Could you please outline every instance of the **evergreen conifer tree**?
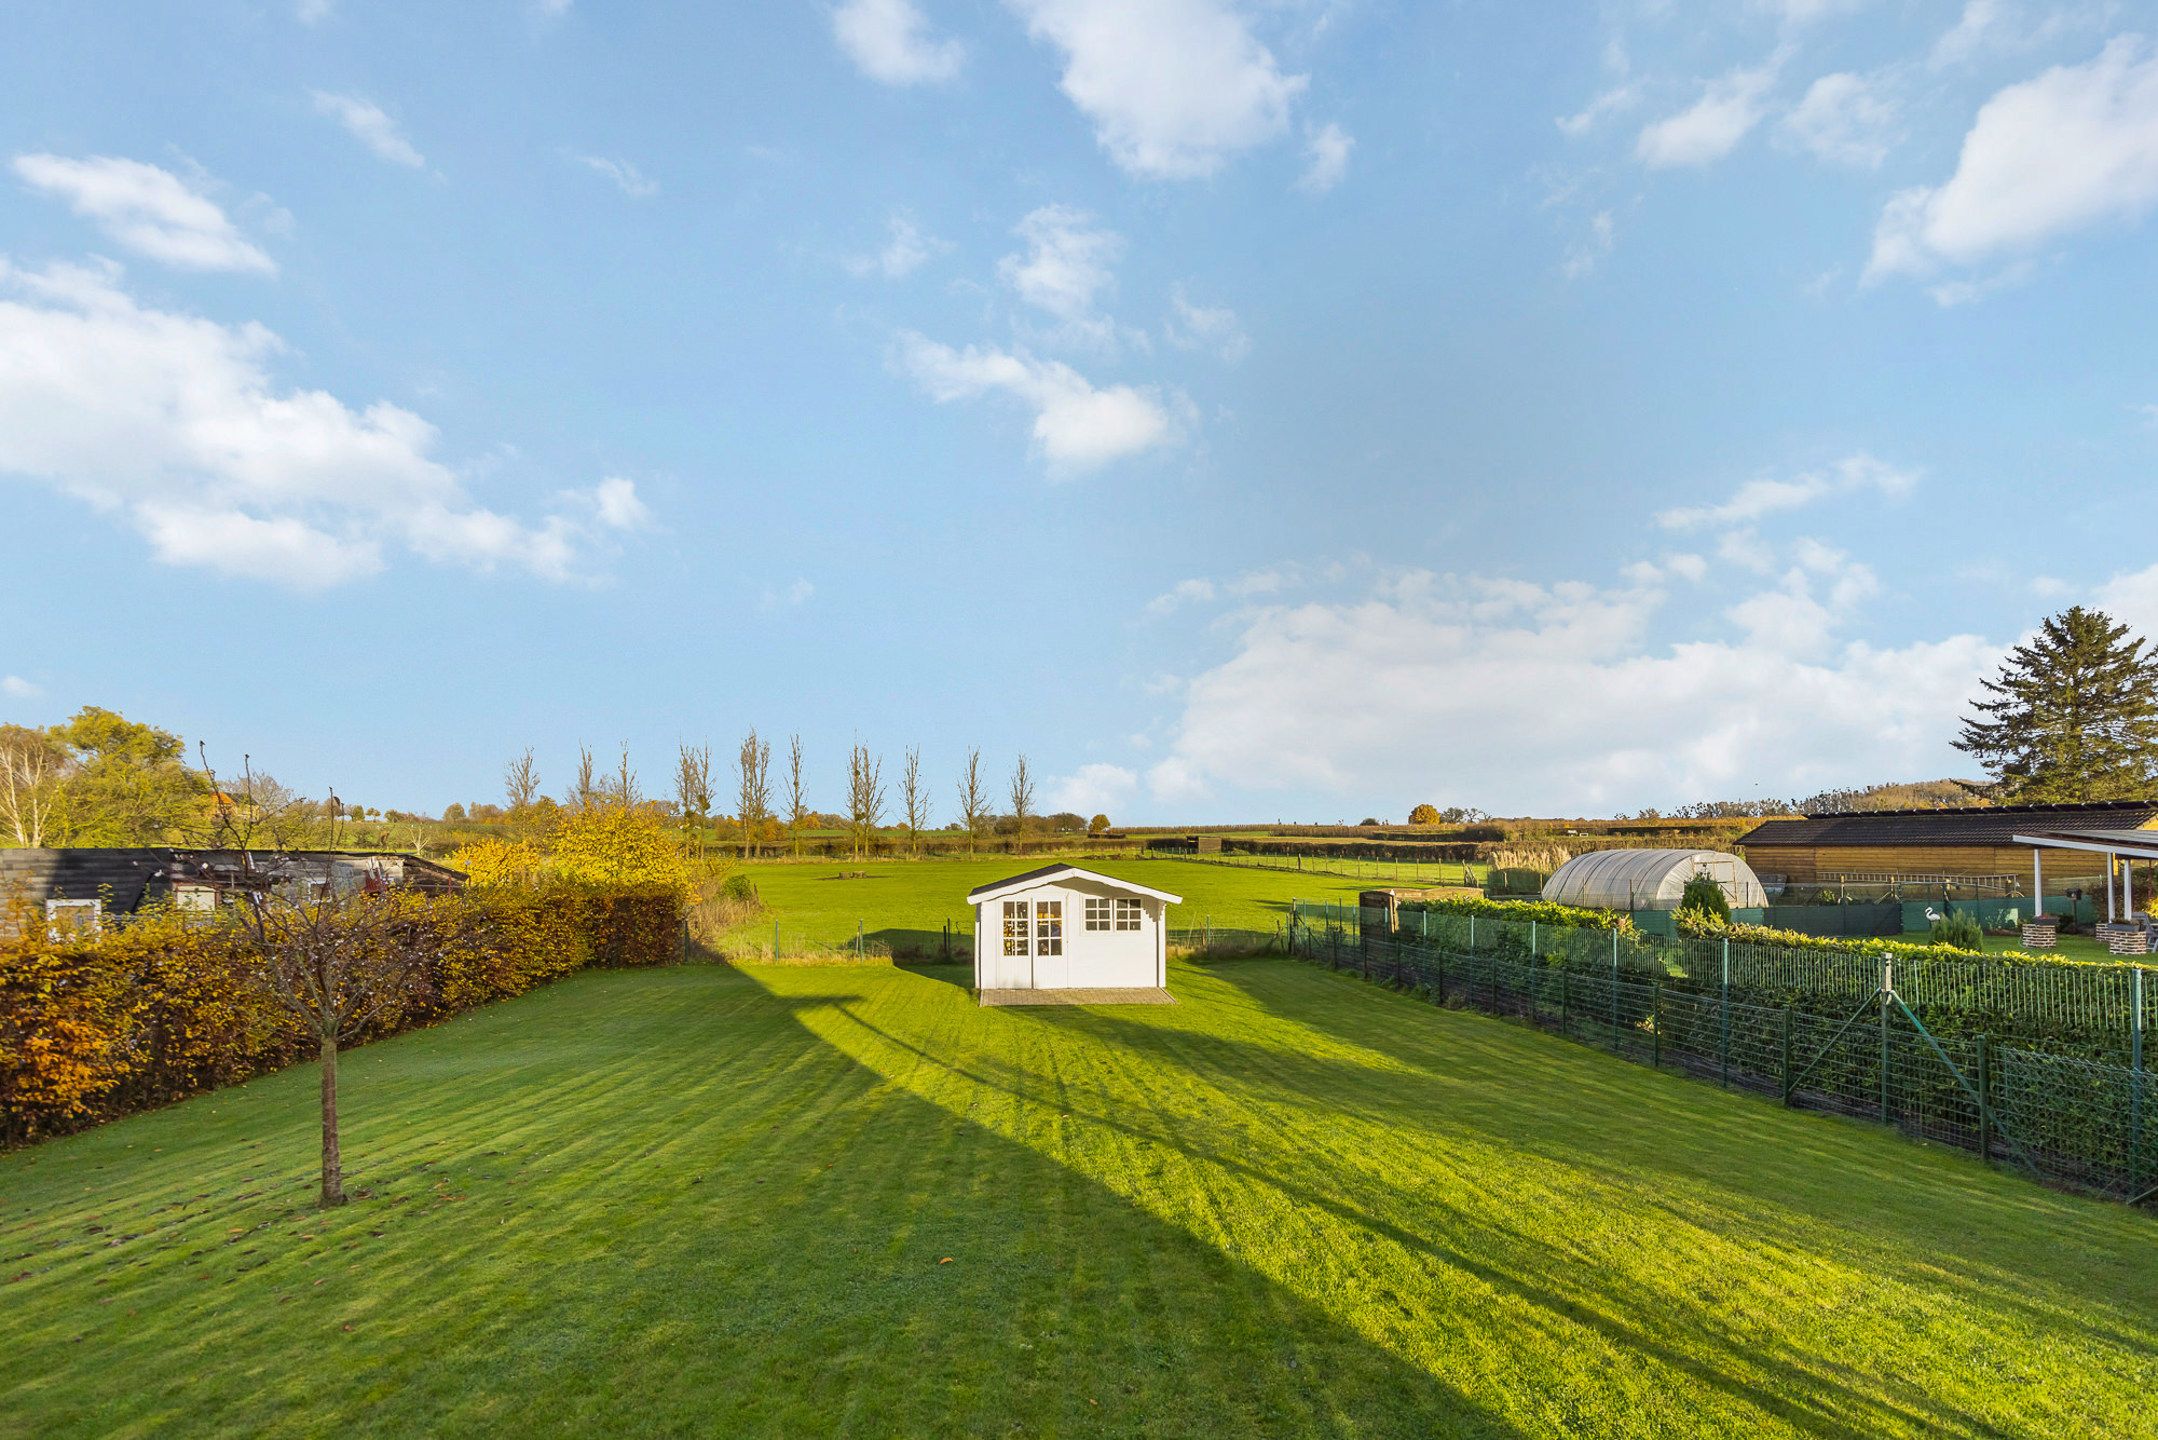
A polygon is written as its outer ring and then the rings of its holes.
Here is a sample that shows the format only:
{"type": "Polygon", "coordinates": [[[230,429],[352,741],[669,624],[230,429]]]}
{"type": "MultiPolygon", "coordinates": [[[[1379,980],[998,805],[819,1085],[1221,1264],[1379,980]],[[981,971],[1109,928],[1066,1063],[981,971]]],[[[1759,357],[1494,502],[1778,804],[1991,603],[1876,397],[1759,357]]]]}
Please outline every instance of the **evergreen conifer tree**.
{"type": "Polygon", "coordinates": [[[2075,803],[2147,796],[2158,791],[2158,652],[2106,614],[2078,606],[2044,621],[2036,638],[2012,651],[1996,679],[1983,682],[1984,693],[1964,722],[1955,746],[1978,759],[1993,776],[1999,798],[2009,803],[2075,803]]]}

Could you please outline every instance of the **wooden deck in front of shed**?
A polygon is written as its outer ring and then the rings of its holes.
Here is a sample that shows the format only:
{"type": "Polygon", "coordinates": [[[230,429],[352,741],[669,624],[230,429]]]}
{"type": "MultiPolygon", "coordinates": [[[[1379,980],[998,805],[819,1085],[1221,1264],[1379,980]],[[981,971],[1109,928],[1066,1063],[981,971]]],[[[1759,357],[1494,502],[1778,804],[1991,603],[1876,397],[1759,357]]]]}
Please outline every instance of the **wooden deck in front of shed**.
{"type": "Polygon", "coordinates": [[[1152,987],[1131,988],[1077,987],[1057,989],[986,989],[978,991],[981,1006],[1056,1006],[1122,1004],[1161,1005],[1178,1003],[1167,989],[1152,987]]]}

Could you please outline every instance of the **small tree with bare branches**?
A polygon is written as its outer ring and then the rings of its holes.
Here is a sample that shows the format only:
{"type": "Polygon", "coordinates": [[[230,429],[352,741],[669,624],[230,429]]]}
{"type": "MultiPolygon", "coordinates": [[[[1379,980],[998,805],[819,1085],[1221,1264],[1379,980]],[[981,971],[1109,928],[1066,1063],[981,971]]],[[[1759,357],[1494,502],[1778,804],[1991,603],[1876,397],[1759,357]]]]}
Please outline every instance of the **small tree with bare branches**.
{"type": "Polygon", "coordinates": [[[919,855],[921,832],[927,828],[930,820],[928,795],[922,780],[918,746],[906,750],[902,774],[901,800],[910,854],[919,855]]]}
{"type": "Polygon", "coordinates": [[[1015,838],[1023,838],[1029,818],[1033,815],[1034,799],[1034,784],[1026,757],[1023,753],[1018,756],[1009,784],[1009,794],[1015,825],[1015,838]]]}
{"type": "Polygon", "coordinates": [[[236,906],[249,956],[280,1005],[301,1022],[317,1045],[321,1069],[321,1169],[319,1203],[324,1209],[344,1204],[337,1063],[341,1044],[358,1038],[372,1019],[391,1013],[404,1002],[430,953],[418,937],[425,931],[408,923],[395,899],[356,887],[338,894],[332,879],[317,880],[287,860],[273,862],[236,906]]]}
{"type": "Polygon", "coordinates": [[[601,784],[597,776],[595,759],[589,747],[580,745],[578,765],[571,798],[578,809],[592,809],[601,799],[601,784]]]}
{"type": "Polygon", "coordinates": [[[629,747],[626,741],[621,744],[617,773],[607,784],[608,798],[612,803],[624,809],[633,809],[640,805],[644,798],[639,787],[637,775],[631,764],[629,747]]]}
{"type": "Polygon", "coordinates": [[[970,853],[976,846],[988,824],[989,800],[982,776],[980,750],[976,748],[969,750],[958,786],[958,797],[962,822],[967,832],[970,853]]]}
{"type": "Polygon", "coordinates": [[[505,794],[509,809],[514,813],[524,811],[536,803],[540,796],[540,779],[533,750],[527,747],[508,763],[504,771],[505,794]]]}
{"type": "Polygon", "coordinates": [[[855,858],[862,858],[872,843],[875,831],[882,822],[886,794],[881,781],[881,760],[873,756],[866,746],[857,743],[851,748],[849,766],[849,815],[855,858]]]}
{"type": "Polygon", "coordinates": [[[683,744],[679,746],[676,779],[677,803],[684,823],[695,827],[700,855],[702,851],[704,828],[715,798],[712,784],[710,747],[683,744]]]}
{"type": "Polygon", "coordinates": [[[753,727],[742,742],[737,756],[739,817],[742,829],[743,857],[748,858],[753,854],[757,840],[771,820],[770,743],[762,741],[753,727]]]}
{"type": "Polygon", "coordinates": [[[790,735],[787,778],[787,822],[791,847],[798,859],[800,853],[801,835],[809,814],[806,798],[803,750],[799,734],[790,735]]]}

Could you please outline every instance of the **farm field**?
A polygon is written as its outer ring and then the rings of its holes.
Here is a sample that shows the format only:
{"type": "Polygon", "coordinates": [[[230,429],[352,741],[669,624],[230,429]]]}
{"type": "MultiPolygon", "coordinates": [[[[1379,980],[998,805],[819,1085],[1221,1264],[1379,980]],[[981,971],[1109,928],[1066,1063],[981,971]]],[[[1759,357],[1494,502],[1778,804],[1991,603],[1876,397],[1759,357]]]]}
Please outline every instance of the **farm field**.
{"type": "MultiPolygon", "coordinates": [[[[756,863],[742,868],[757,886],[767,913],[734,928],[727,938],[736,945],[769,946],[773,925],[778,924],[784,949],[835,949],[853,945],[858,922],[868,943],[894,953],[928,955],[938,950],[947,920],[957,936],[971,935],[972,915],[964,896],[977,886],[1054,861],[998,856],[985,858],[842,862],[756,863]]],[[[1270,931],[1286,923],[1291,898],[1351,903],[1368,882],[1337,876],[1239,868],[1175,859],[1089,859],[1085,867],[1184,896],[1184,903],[1170,910],[1171,927],[1270,931]]]]}
{"type": "Polygon", "coordinates": [[[1172,966],[1177,1007],[981,1010],[950,967],[701,967],[595,974],[346,1056],[347,1160],[364,1198],[328,1216],[311,1209],[314,1070],[298,1069],[0,1159],[0,1435],[260,1434],[1006,1435],[2142,1436],[2158,1433],[2158,1248],[2148,1216],[2047,1190],[1869,1127],[1785,1111],[1475,1015],[1445,1011],[1287,960],[1172,966]]]}

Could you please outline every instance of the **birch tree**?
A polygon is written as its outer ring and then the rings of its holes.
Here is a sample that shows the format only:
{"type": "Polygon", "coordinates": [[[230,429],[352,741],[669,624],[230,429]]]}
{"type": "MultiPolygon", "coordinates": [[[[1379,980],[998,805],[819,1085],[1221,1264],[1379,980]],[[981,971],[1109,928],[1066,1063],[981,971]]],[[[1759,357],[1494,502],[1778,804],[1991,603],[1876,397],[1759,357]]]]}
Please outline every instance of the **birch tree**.
{"type": "Polygon", "coordinates": [[[958,795],[961,820],[967,832],[970,853],[975,849],[987,824],[989,807],[988,795],[982,778],[980,750],[976,748],[969,750],[958,785],[958,795]]]}
{"type": "Polygon", "coordinates": [[[738,810],[742,833],[742,854],[745,859],[752,855],[758,836],[771,819],[770,743],[762,741],[753,727],[740,744],[737,760],[738,784],[738,810]]]}
{"type": "Polygon", "coordinates": [[[527,809],[540,798],[540,779],[533,750],[527,746],[521,754],[510,761],[504,771],[505,796],[510,810],[514,813],[527,809]]]}
{"type": "Polygon", "coordinates": [[[857,743],[851,748],[849,766],[849,814],[855,858],[862,858],[873,841],[874,833],[882,821],[886,795],[881,780],[881,760],[873,756],[866,746],[857,743]]]}
{"type": "Polygon", "coordinates": [[[1023,753],[1018,756],[1009,784],[1009,794],[1015,825],[1015,836],[1023,838],[1027,822],[1032,815],[1035,795],[1034,786],[1027,759],[1023,753]]]}
{"type": "Polygon", "coordinates": [[[45,732],[17,725],[0,726],[0,819],[10,827],[16,846],[44,847],[61,791],[66,765],[66,753],[45,732]]]}
{"type": "Polygon", "coordinates": [[[929,802],[922,780],[918,747],[910,747],[906,750],[902,776],[901,798],[910,854],[919,855],[919,835],[929,824],[929,802]]]}
{"type": "Polygon", "coordinates": [[[694,825],[701,853],[705,825],[711,812],[714,796],[712,784],[710,747],[681,744],[678,750],[676,785],[678,808],[686,823],[694,825]]]}
{"type": "Polygon", "coordinates": [[[798,859],[800,853],[801,833],[809,813],[806,799],[803,750],[799,734],[790,735],[787,777],[787,823],[791,848],[798,859]]]}

